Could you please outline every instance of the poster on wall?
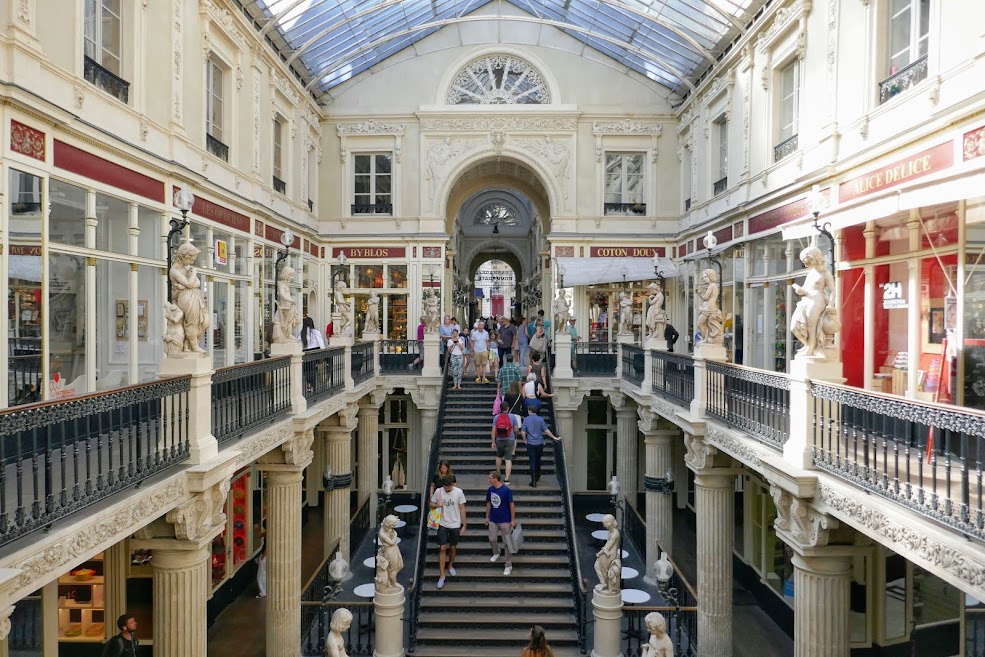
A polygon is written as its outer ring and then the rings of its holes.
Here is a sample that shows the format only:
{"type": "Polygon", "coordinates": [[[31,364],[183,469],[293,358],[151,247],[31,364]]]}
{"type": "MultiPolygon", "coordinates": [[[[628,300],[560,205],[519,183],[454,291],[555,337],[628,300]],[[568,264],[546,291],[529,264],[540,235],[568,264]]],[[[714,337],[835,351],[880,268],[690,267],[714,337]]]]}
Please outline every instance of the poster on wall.
{"type": "Polygon", "coordinates": [[[900,280],[895,282],[888,282],[881,285],[883,289],[883,309],[905,309],[909,306],[904,296],[904,286],[900,280]]]}
{"type": "Polygon", "coordinates": [[[225,240],[217,240],[215,242],[215,247],[214,252],[215,256],[215,264],[223,266],[227,265],[228,248],[225,240]]]}
{"type": "MultiPolygon", "coordinates": [[[[129,304],[128,300],[117,300],[115,305],[116,307],[116,313],[115,336],[117,341],[123,341],[129,339],[129,304]]],[[[148,300],[138,300],[137,305],[137,335],[139,340],[147,341],[148,333],[148,300]]]]}

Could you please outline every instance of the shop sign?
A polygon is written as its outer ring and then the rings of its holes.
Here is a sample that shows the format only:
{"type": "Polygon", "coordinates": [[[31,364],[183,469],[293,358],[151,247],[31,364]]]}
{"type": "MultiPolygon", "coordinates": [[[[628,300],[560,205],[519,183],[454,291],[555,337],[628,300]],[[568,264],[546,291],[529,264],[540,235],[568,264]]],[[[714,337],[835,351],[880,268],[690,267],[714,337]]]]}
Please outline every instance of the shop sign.
{"type": "Polygon", "coordinates": [[[590,257],[620,257],[651,258],[655,255],[664,256],[665,251],[664,247],[648,247],[626,246],[594,246],[590,248],[590,257]]]}
{"type": "Polygon", "coordinates": [[[889,282],[882,284],[883,292],[883,309],[905,309],[909,307],[907,301],[904,297],[904,287],[901,281],[889,282]]]}
{"type": "Polygon", "coordinates": [[[892,162],[879,169],[846,181],[839,184],[839,202],[843,203],[858,198],[900,185],[948,168],[953,164],[954,148],[952,141],[917,153],[907,158],[892,162]]]}
{"type": "Polygon", "coordinates": [[[214,251],[215,255],[215,264],[224,266],[227,265],[227,243],[223,240],[215,240],[215,247],[214,251]]]}
{"type": "Polygon", "coordinates": [[[343,254],[348,258],[361,259],[373,259],[404,258],[406,254],[406,248],[402,247],[345,247],[333,249],[333,258],[337,258],[343,254]]]}

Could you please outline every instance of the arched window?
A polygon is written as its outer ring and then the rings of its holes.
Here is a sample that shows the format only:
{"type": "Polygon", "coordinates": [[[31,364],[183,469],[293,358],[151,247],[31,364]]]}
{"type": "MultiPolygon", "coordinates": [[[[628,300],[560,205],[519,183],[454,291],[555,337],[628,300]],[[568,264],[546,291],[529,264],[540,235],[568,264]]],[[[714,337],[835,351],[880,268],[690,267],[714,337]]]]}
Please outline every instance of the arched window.
{"type": "Polygon", "coordinates": [[[482,225],[491,225],[514,226],[519,225],[519,220],[517,214],[514,209],[502,203],[494,202],[483,206],[477,213],[475,219],[475,224],[482,225]]]}
{"type": "Polygon", "coordinates": [[[551,102],[550,92],[540,73],[527,62],[513,56],[501,55],[488,55],[474,60],[467,65],[455,76],[448,93],[447,102],[452,105],[461,104],[547,104],[551,102]]]}

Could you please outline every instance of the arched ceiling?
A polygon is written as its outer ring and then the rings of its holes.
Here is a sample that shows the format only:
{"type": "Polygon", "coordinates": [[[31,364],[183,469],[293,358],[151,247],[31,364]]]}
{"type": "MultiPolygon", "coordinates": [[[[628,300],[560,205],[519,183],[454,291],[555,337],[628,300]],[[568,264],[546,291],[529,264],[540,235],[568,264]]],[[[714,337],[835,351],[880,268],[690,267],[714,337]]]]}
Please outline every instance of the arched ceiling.
{"type": "Polygon", "coordinates": [[[482,21],[524,21],[553,26],[665,87],[680,92],[692,87],[694,80],[766,0],[504,0],[528,16],[477,15],[473,12],[495,0],[239,0],[245,13],[278,50],[317,97],[443,27],[458,23],[482,21]]]}
{"type": "MultiPolygon", "coordinates": [[[[465,204],[478,194],[491,189],[510,190],[529,200],[542,224],[546,223],[551,214],[547,193],[538,175],[524,164],[506,157],[477,162],[458,177],[451,189],[447,206],[446,228],[449,234],[454,234],[454,221],[465,204]]],[[[546,225],[542,225],[543,234],[550,232],[546,225]]]]}

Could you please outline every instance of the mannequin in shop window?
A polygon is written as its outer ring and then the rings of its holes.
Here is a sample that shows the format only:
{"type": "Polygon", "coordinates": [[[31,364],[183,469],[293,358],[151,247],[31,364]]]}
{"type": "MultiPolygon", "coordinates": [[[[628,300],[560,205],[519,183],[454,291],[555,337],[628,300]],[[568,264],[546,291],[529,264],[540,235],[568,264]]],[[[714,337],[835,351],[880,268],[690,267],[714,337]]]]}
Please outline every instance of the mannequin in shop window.
{"type": "Polygon", "coordinates": [[[791,332],[804,346],[797,352],[797,356],[814,357],[825,357],[824,350],[829,341],[840,328],[840,321],[837,309],[833,306],[834,294],[834,280],[825,263],[823,253],[815,246],[809,246],[800,253],[800,259],[807,268],[808,272],[803,285],[792,284],[792,289],[800,297],[791,319],[791,332]]]}

